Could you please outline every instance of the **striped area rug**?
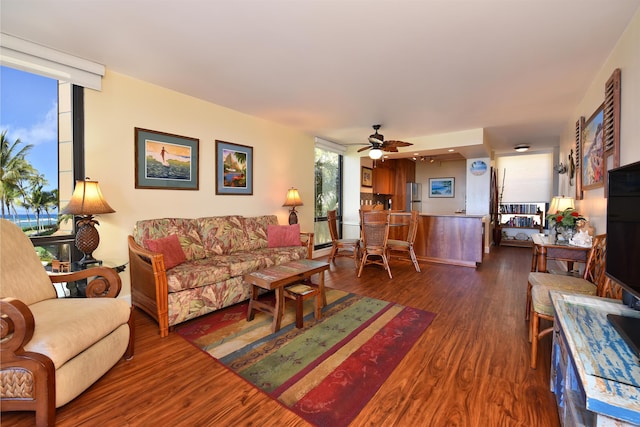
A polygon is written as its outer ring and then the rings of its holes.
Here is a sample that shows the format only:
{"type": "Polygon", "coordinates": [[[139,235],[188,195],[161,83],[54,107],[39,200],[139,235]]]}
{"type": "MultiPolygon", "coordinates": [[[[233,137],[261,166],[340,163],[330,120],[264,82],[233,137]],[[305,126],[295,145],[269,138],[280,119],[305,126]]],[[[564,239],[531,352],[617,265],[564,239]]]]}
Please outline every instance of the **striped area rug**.
{"type": "Polygon", "coordinates": [[[305,306],[304,329],[295,329],[295,311],[293,302],[288,303],[282,329],[273,335],[270,331],[272,316],[257,312],[253,321],[246,322],[247,303],[242,303],[208,315],[177,328],[177,333],[239,375],[311,423],[320,426],[347,426],[361,410],[384,382],[435,317],[433,313],[328,288],[327,293],[327,305],[323,310],[323,319],[316,321],[313,316],[312,299],[305,306]]]}

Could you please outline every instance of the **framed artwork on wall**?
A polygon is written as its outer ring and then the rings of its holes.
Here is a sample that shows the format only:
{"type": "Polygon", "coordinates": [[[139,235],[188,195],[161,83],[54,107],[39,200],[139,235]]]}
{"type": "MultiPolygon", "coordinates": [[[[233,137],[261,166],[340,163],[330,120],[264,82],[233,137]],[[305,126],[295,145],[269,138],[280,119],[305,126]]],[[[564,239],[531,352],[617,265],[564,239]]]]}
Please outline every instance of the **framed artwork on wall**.
{"type": "Polygon", "coordinates": [[[216,140],[216,194],[221,195],[253,195],[253,147],[216,140]]]}
{"type": "Polygon", "coordinates": [[[134,131],[135,137],[135,188],[150,189],[199,190],[199,143],[198,139],[145,129],[135,127],[134,131]]]}
{"type": "Polygon", "coordinates": [[[451,177],[445,178],[429,178],[429,198],[453,198],[455,195],[455,178],[451,177]]]}
{"type": "Polygon", "coordinates": [[[601,187],[604,185],[604,174],[605,170],[604,163],[604,142],[603,137],[604,135],[603,122],[604,115],[603,110],[603,105],[600,105],[592,115],[586,121],[582,133],[580,152],[582,156],[580,164],[581,168],[580,172],[581,176],[581,182],[583,190],[601,187]]]}
{"type": "Polygon", "coordinates": [[[364,187],[372,187],[372,169],[367,167],[362,167],[361,170],[361,186],[364,187]]]}

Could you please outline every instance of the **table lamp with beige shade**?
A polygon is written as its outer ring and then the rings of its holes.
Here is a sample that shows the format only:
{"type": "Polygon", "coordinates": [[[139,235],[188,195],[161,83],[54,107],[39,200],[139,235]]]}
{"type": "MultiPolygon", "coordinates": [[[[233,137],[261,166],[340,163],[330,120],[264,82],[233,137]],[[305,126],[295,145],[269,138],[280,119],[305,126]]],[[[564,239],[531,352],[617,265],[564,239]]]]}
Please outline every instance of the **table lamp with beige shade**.
{"type": "Polygon", "coordinates": [[[100,223],[94,219],[93,215],[112,213],[116,211],[109,206],[102,194],[97,181],[92,181],[87,177],[84,181],[80,180],[76,181],[76,185],[69,204],[60,212],[63,214],[70,214],[81,217],[76,223],[76,229],[75,246],[85,255],[79,262],[80,265],[86,265],[101,262],[94,258],[92,254],[99,245],[99,234],[95,226],[100,223]]]}
{"type": "Polygon", "coordinates": [[[287,192],[285,203],[284,202],[283,207],[291,207],[289,218],[289,223],[290,225],[298,223],[297,212],[296,214],[295,208],[298,206],[302,206],[303,204],[297,189],[292,187],[287,192]]]}

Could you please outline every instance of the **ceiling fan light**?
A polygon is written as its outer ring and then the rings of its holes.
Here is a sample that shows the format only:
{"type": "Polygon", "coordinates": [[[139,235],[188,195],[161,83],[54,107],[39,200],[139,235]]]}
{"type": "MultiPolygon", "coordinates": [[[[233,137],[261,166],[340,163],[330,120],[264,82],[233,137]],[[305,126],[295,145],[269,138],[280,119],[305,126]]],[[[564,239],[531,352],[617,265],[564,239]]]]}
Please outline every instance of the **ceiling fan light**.
{"type": "Polygon", "coordinates": [[[369,153],[369,157],[374,160],[380,159],[383,155],[383,151],[381,149],[377,148],[372,148],[369,153]]]}

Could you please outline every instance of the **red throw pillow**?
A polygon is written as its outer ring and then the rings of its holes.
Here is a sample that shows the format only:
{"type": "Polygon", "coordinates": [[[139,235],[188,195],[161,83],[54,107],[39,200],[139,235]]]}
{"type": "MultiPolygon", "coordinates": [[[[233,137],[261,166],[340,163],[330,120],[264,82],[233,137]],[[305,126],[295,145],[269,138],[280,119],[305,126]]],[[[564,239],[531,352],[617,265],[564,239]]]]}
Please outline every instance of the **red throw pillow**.
{"type": "Polygon", "coordinates": [[[166,237],[153,240],[149,239],[144,241],[146,248],[151,251],[164,254],[165,269],[170,269],[186,261],[186,257],[180,243],[177,235],[173,234],[166,237]]]}
{"type": "Polygon", "coordinates": [[[300,224],[295,224],[293,225],[284,226],[276,225],[268,225],[267,231],[268,247],[271,248],[295,246],[301,246],[300,233],[300,224]]]}

